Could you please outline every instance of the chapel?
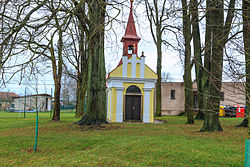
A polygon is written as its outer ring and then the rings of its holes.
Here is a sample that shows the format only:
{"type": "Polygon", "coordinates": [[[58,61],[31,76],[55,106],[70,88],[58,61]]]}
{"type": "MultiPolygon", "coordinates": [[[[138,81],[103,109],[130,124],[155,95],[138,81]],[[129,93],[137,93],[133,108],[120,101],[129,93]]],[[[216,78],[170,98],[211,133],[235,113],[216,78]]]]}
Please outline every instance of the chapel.
{"type": "Polygon", "coordinates": [[[123,55],[118,65],[114,70],[109,73],[107,80],[107,118],[112,122],[122,122],[135,121],[148,123],[152,123],[154,120],[154,105],[155,83],[157,79],[157,74],[145,64],[145,57],[143,51],[140,57],[138,55],[138,44],[141,39],[136,32],[135,24],[133,16],[133,0],[130,0],[131,3],[130,8],[130,12],[125,33],[121,40],[123,44],[123,55]]]}

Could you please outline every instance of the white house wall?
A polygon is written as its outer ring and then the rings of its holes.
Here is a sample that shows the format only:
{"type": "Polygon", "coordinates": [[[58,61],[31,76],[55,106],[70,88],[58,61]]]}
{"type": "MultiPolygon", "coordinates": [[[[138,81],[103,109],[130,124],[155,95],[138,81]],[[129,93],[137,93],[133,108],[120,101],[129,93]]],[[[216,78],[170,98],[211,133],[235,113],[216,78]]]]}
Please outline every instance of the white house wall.
{"type": "MultiPolygon", "coordinates": [[[[37,96],[39,97],[33,96],[27,96],[26,99],[26,105],[25,109],[26,111],[29,110],[34,110],[36,107],[36,97],[37,99],[37,107],[42,111],[51,110],[51,98],[47,96],[37,96]],[[48,102],[47,107],[48,107],[46,110],[46,98],[48,98],[48,102]]],[[[15,110],[18,111],[22,111],[24,110],[25,98],[23,97],[19,98],[14,99],[14,102],[13,102],[15,110]]]]}

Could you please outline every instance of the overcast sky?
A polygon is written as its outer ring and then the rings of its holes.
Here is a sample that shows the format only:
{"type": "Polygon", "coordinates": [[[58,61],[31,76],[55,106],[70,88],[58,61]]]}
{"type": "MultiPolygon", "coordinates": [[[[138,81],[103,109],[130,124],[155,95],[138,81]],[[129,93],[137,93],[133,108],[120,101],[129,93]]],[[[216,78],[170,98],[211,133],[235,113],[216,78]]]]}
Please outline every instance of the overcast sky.
{"type": "MultiPolygon", "coordinates": [[[[122,49],[123,45],[120,41],[122,37],[125,33],[125,28],[127,24],[130,3],[129,2],[123,6],[121,13],[117,18],[118,22],[113,22],[111,30],[109,25],[106,29],[107,29],[105,39],[105,55],[107,72],[112,70],[115,68],[122,57],[122,49]]],[[[145,13],[145,9],[144,5],[137,5],[135,2],[134,7],[134,17],[136,24],[137,34],[142,38],[138,46],[138,51],[139,57],[143,50],[146,57],[146,64],[152,69],[156,72],[157,54],[156,47],[153,41],[149,27],[149,24],[146,17],[145,13]]],[[[162,69],[163,72],[169,72],[174,81],[182,81],[183,70],[180,59],[178,53],[174,51],[163,46],[163,50],[162,69]]],[[[18,83],[19,78],[17,75],[9,84],[1,86],[1,91],[14,92],[21,95],[24,95],[25,86],[26,88],[27,86],[28,94],[36,93],[36,83],[29,82],[23,83],[20,86],[18,83]]],[[[53,88],[53,78],[52,73],[48,73],[43,76],[39,76],[39,82],[37,86],[38,88],[38,93],[50,93],[53,88]]],[[[111,14],[115,15],[116,12],[112,9],[111,14]]],[[[172,40],[170,35],[168,40],[172,40]]]]}
{"type": "MultiPolygon", "coordinates": [[[[157,54],[156,47],[153,41],[148,21],[146,16],[145,9],[145,5],[137,5],[134,1],[134,19],[136,23],[136,28],[138,36],[141,37],[141,41],[139,42],[138,49],[138,56],[140,56],[143,50],[146,57],[146,64],[156,72],[157,54]]],[[[116,67],[118,63],[122,56],[122,44],[120,41],[122,37],[125,33],[125,30],[127,23],[129,13],[128,2],[123,12],[117,20],[122,20],[122,24],[117,24],[111,26],[115,29],[115,32],[109,31],[106,37],[106,45],[107,49],[105,50],[106,66],[109,71],[116,67]]],[[[163,46],[162,65],[162,72],[169,72],[174,80],[178,81],[182,81],[183,70],[182,65],[180,59],[179,53],[175,51],[170,47],[167,48],[164,44],[163,46]]],[[[166,34],[163,38],[169,42],[173,41],[175,37],[170,33],[166,34]]]]}
{"type": "MultiPolygon", "coordinates": [[[[121,9],[120,15],[116,19],[119,21],[115,21],[111,24],[106,27],[105,40],[105,57],[107,73],[115,68],[122,57],[122,49],[123,45],[120,41],[125,32],[126,27],[129,14],[129,10],[130,2],[128,1],[121,9]]],[[[135,0],[134,5],[134,17],[136,24],[136,28],[138,36],[142,38],[138,46],[138,56],[140,56],[143,50],[146,57],[146,63],[152,70],[156,71],[157,58],[157,54],[156,47],[153,41],[145,11],[145,7],[143,4],[137,5],[135,0]]],[[[179,52],[175,51],[171,47],[167,47],[163,44],[162,67],[162,72],[168,72],[173,80],[174,81],[183,81],[182,77],[183,75],[183,66],[180,57],[179,52]]],[[[19,85],[17,84],[19,79],[18,76],[9,84],[1,87],[1,91],[8,91],[17,93],[24,96],[25,87],[27,87],[29,94],[35,93],[35,83],[29,82],[19,85]]],[[[39,76],[38,93],[50,93],[53,88],[53,80],[52,73],[48,73],[43,76],[39,76]]],[[[163,38],[167,41],[174,45],[177,43],[174,34],[167,32],[163,38]]],[[[181,16],[178,20],[169,20],[168,24],[177,25],[175,24],[181,25],[181,16]]],[[[114,17],[117,11],[113,10],[108,7],[109,14],[114,17]]],[[[244,59],[244,56],[240,55],[240,59],[244,59]]]]}

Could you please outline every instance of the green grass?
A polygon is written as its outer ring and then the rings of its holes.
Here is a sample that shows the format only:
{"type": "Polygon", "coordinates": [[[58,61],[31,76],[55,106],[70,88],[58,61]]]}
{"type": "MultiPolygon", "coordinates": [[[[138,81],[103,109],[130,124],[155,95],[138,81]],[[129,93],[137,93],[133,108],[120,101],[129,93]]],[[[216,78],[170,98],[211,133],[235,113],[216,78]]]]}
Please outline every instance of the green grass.
{"type": "Polygon", "coordinates": [[[27,113],[25,120],[21,112],[21,119],[18,113],[8,113],[0,112],[0,166],[163,166],[192,167],[197,166],[218,167],[225,166],[240,167],[244,166],[244,144],[247,133],[247,128],[235,128],[234,125],[238,124],[243,119],[229,118],[224,118],[220,120],[224,130],[223,132],[203,133],[198,132],[203,122],[197,120],[195,125],[185,125],[186,117],[161,117],[168,122],[164,124],[117,124],[108,125],[104,128],[95,129],[93,128],[81,128],[71,123],[79,119],[74,118],[74,113],[63,112],[61,115],[61,121],[57,122],[50,121],[49,117],[49,113],[39,113],[39,127],[38,152],[33,152],[35,125],[35,113],[27,113]]]}

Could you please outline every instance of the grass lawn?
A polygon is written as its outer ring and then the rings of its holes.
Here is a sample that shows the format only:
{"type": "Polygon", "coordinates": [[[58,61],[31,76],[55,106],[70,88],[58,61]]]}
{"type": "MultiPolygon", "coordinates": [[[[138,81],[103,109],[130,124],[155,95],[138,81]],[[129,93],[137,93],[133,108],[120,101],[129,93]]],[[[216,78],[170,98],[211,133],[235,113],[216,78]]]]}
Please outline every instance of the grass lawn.
{"type": "Polygon", "coordinates": [[[20,119],[18,113],[8,113],[0,112],[0,166],[99,166],[163,166],[192,167],[196,166],[219,167],[225,166],[238,167],[244,167],[244,145],[247,134],[247,129],[233,127],[243,119],[229,118],[222,118],[221,121],[224,131],[222,132],[202,133],[198,132],[202,126],[202,121],[196,121],[194,125],[185,125],[186,117],[161,117],[168,121],[164,124],[122,124],[116,123],[99,129],[87,128],[81,128],[71,123],[79,119],[74,118],[74,113],[69,113],[65,112],[61,114],[61,121],[55,123],[49,119],[49,113],[39,113],[39,128],[38,151],[33,153],[35,126],[35,113],[26,113],[26,117],[24,120],[22,112],[20,119]]]}

